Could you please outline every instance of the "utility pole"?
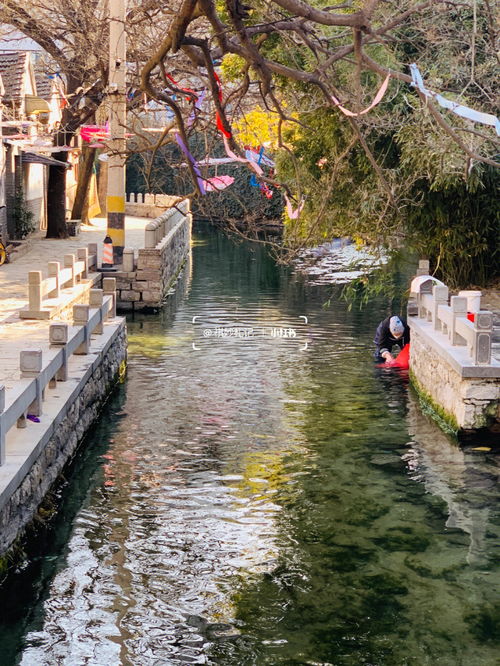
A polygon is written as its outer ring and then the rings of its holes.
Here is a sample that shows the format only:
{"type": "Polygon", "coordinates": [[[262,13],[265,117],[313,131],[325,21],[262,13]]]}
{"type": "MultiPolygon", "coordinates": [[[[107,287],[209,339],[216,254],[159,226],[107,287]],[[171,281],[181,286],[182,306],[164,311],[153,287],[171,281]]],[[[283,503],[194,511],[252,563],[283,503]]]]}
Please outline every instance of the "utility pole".
{"type": "Polygon", "coordinates": [[[125,240],[125,162],[126,140],[125,136],[126,128],[126,71],[127,67],[126,36],[125,24],[126,18],[126,0],[109,0],[109,29],[110,33],[109,52],[109,77],[110,131],[108,170],[107,207],[107,233],[113,244],[114,264],[121,264],[125,240]]]}

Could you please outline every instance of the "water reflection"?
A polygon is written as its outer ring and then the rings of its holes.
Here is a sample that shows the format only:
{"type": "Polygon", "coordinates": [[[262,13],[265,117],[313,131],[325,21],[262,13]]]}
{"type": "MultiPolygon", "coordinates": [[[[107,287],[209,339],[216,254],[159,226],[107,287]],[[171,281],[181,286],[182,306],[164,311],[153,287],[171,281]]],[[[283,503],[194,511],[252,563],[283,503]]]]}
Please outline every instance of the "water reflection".
{"type": "Polygon", "coordinates": [[[459,449],[420,413],[404,374],[372,367],[371,340],[385,303],[373,303],[369,310],[350,312],[334,293],[305,285],[274,264],[259,246],[233,245],[222,236],[201,230],[194,248],[194,263],[176,287],[177,304],[154,317],[139,315],[129,322],[130,364],[127,385],[108,408],[85,453],[92,461],[76,467],[53,533],[55,545],[42,553],[43,572],[32,565],[14,579],[10,590],[21,582],[41,590],[36,600],[24,594],[14,611],[1,617],[0,639],[4,645],[14,633],[20,639],[8,649],[26,666],[49,664],[273,664],[480,665],[497,663],[499,610],[494,594],[498,576],[494,561],[498,540],[498,460],[494,455],[459,449]],[[201,340],[192,317],[235,320],[235,313],[252,320],[276,322],[308,316],[308,352],[300,352],[294,340],[201,340]],[[321,307],[331,295],[333,308],[321,307]]]}
{"type": "Polygon", "coordinates": [[[423,482],[428,492],[443,499],[448,507],[448,517],[445,524],[446,528],[459,530],[470,536],[470,542],[466,557],[467,563],[479,567],[488,565],[496,546],[500,541],[500,532],[490,509],[498,495],[500,468],[498,457],[469,449],[460,448],[456,442],[443,433],[429,418],[422,413],[415,395],[411,391],[408,401],[408,411],[409,433],[413,440],[408,451],[403,457],[407,464],[411,477],[415,480],[423,482]]]}

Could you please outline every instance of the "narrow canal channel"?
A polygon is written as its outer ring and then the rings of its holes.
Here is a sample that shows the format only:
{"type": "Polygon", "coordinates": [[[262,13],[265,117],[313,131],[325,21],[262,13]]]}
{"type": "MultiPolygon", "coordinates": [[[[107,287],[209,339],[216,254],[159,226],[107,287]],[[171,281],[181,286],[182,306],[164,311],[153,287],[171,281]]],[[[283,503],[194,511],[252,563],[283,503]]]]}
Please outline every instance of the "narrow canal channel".
{"type": "Polygon", "coordinates": [[[402,375],[373,368],[371,342],[376,325],[388,309],[382,301],[352,312],[328,287],[312,287],[275,264],[260,244],[235,243],[203,226],[196,232],[192,266],[168,308],[159,316],[141,316],[129,322],[130,350],[128,378],[108,405],[62,487],[59,515],[25,568],[12,575],[1,589],[1,664],[43,665],[146,666],[183,663],[257,666],[281,664],[487,666],[499,663],[499,458],[492,452],[458,448],[422,414],[402,375]]]}

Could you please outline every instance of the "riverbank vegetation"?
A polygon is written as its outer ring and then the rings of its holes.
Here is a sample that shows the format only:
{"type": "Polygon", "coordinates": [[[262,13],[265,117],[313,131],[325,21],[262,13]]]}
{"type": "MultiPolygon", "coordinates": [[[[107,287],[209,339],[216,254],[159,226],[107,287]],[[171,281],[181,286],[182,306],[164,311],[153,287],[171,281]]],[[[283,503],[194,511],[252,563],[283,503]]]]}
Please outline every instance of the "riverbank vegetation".
{"type": "MultiPolygon", "coordinates": [[[[363,242],[387,246],[412,245],[419,254],[429,258],[436,271],[449,285],[484,284],[499,275],[499,218],[495,197],[500,182],[497,157],[499,141],[491,120],[495,111],[494,71],[498,65],[492,9],[489,3],[424,2],[417,6],[403,0],[388,5],[372,0],[324,8],[320,2],[309,4],[296,0],[279,0],[247,6],[235,0],[219,3],[184,3],[166,38],[142,71],[142,89],[172,108],[181,134],[193,131],[168,91],[160,89],[155,67],[172,66],[177,49],[189,58],[192,74],[201,72],[212,98],[219,134],[233,152],[246,145],[272,152],[277,169],[264,171],[258,181],[278,188],[291,202],[284,214],[286,243],[292,248],[324,241],[335,236],[351,236],[363,242]],[[490,114],[485,124],[444,109],[448,101],[490,114]],[[201,15],[212,31],[212,39],[199,39],[194,26],[201,15]],[[220,65],[221,82],[216,75],[213,62],[220,65]]],[[[206,131],[213,131],[208,120],[201,112],[206,131]]],[[[184,90],[178,83],[175,93],[184,90]]]]}
{"type": "MultiPolygon", "coordinates": [[[[412,245],[450,285],[483,284],[498,277],[500,224],[496,195],[499,183],[498,148],[500,144],[496,82],[499,60],[496,49],[497,29],[491,0],[423,0],[414,4],[409,0],[349,0],[333,7],[320,0],[274,0],[246,5],[239,0],[176,0],[167,7],[158,0],[130,5],[127,23],[129,46],[127,59],[130,150],[146,157],[147,186],[159,170],[184,163],[176,172],[192,176],[184,191],[207,217],[254,220],[284,216],[286,243],[291,249],[346,235],[366,243],[386,246],[412,245]],[[214,177],[214,168],[197,177],[197,160],[206,156],[233,156],[236,161],[217,168],[217,174],[236,178],[224,192],[203,194],[203,179],[214,177]],[[151,103],[163,112],[160,134],[142,133],[135,120],[146,117],[151,103]],[[245,162],[245,147],[261,150],[276,163],[259,169],[253,160],[245,162]]],[[[33,4],[9,0],[0,12],[0,19],[38,41],[66,88],[62,122],[54,144],[67,143],[82,124],[106,116],[107,92],[106,2],[72,3],[82,11],[74,11],[61,0],[33,4]]],[[[51,209],[62,214],[64,188],[61,180],[51,209]]],[[[177,174],[173,188],[182,189],[177,174]]]]}

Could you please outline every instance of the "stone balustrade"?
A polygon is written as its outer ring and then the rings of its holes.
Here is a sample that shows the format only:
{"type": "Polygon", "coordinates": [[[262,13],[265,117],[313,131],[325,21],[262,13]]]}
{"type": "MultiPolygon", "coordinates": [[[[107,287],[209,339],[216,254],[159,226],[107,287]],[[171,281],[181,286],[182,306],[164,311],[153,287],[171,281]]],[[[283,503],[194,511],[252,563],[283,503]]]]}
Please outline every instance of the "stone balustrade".
{"type": "Polygon", "coordinates": [[[87,248],[79,248],[76,256],[72,254],[64,255],[62,269],[60,262],[54,261],[48,262],[48,276],[44,278],[41,270],[28,271],[28,307],[19,311],[19,316],[24,319],[49,319],[59,314],[62,303],[58,302],[63,296],[62,290],[71,289],[89,278],[89,274],[92,270],[97,268],[97,243],[90,243],[87,248]]]}
{"type": "Polygon", "coordinates": [[[164,194],[136,193],[127,193],[126,198],[126,214],[134,216],[155,218],[159,217],[162,213],[169,209],[177,203],[182,200],[182,197],[164,194]]]}
{"type": "Polygon", "coordinates": [[[90,289],[89,304],[77,304],[73,306],[73,323],[63,322],[52,323],[49,327],[50,352],[45,356],[41,349],[28,349],[20,352],[20,380],[13,389],[7,392],[4,386],[0,386],[0,466],[5,463],[5,436],[15,424],[19,428],[27,428],[27,413],[39,418],[42,413],[42,405],[47,388],[52,389],[56,387],[58,381],[68,381],[68,364],[72,355],[85,355],[89,353],[92,335],[102,335],[104,322],[116,317],[116,278],[103,278],[103,289],[90,289]]]}
{"type": "Polygon", "coordinates": [[[470,292],[462,292],[450,297],[448,287],[430,275],[428,262],[421,261],[417,277],[412,282],[410,300],[408,306],[408,321],[411,331],[410,369],[413,382],[419,392],[432,402],[436,410],[441,412],[455,432],[493,426],[500,421],[500,362],[492,356],[493,312],[480,309],[480,299],[475,295],[472,308],[470,292]]]}
{"type": "Polygon", "coordinates": [[[137,262],[135,258],[134,251],[128,248],[124,248],[122,270],[116,273],[119,307],[123,310],[156,309],[161,306],[171,286],[177,277],[190,249],[192,218],[190,211],[190,199],[177,199],[173,206],[145,226],[144,248],[138,250],[137,262]]]}
{"type": "Polygon", "coordinates": [[[446,338],[446,346],[466,346],[472,364],[478,366],[488,366],[491,362],[491,347],[493,327],[493,312],[483,310],[469,311],[467,297],[461,291],[458,295],[449,297],[449,290],[447,286],[442,284],[436,284],[433,278],[422,273],[412,282],[412,297],[416,303],[416,311],[417,317],[431,323],[434,331],[442,333],[446,338]]]}

